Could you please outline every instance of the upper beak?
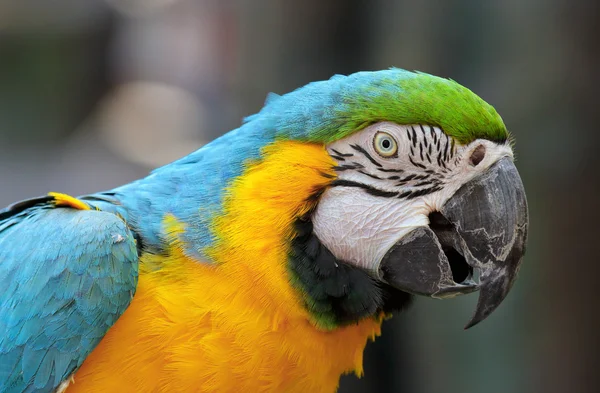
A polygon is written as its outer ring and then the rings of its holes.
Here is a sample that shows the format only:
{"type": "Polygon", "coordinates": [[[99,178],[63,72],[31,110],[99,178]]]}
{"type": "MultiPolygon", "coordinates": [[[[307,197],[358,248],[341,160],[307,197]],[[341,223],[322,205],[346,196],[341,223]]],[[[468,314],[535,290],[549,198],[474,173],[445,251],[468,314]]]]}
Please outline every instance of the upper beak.
{"type": "Polygon", "coordinates": [[[515,280],[525,249],[528,225],[528,211],[524,188],[517,170],[511,158],[503,157],[483,174],[463,185],[444,205],[438,213],[430,214],[430,226],[416,228],[393,246],[382,259],[379,275],[387,283],[403,291],[435,297],[448,297],[480,290],[480,294],[475,314],[465,328],[469,328],[480,322],[493,312],[507,295],[515,280]],[[472,280],[473,269],[479,270],[479,285],[472,280]]]}

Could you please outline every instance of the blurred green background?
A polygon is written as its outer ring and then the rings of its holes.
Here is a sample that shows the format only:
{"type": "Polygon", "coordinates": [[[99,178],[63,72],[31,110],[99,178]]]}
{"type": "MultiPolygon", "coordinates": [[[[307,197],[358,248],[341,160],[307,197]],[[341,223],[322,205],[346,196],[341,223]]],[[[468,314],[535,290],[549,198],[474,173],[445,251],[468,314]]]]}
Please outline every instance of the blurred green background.
{"type": "Polygon", "coordinates": [[[0,2],[0,206],[55,190],[76,195],[107,189],[146,175],[149,170],[190,152],[219,135],[238,126],[242,118],[259,110],[268,91],[285,93],[308,82],[340,73],[398,67],[449,77],[467,86],[497,108],[516,140],[517,163],[527,190],[530,207],[530,242],[518,282],[506,301],[487,321],[468,331],[461,330],[475,307],[476,295],[445,301],[419,299],[411,310],[385,323],[382,337],[367,347],[364,378],[344,377],[340,391],[425,393],[598,392],[600,387],[598,340],[600,300],[596,290],[600,269],[595,243],[600,242],[598,205],[599,173],[598,89],[600,2],[561,0],[456,1],[260,0],[4,0],[0,2]]]}

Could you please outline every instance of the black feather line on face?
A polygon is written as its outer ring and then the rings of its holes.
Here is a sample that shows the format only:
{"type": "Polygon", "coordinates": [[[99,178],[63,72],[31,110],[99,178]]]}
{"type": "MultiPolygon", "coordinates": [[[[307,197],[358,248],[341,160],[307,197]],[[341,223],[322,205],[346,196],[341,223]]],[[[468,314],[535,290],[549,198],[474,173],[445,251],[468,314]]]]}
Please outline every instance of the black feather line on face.
{"type": "Polygon", "coordinates": [[[382,167],[382,164],[377,161],[365,150],[360,146],[355,144],[352,144],[351,147],[365,156],[370,162],[378,167],[382,167]]]}
{"type": "Polygon", "coordinates": [[[334,170],[338,172],[342,172],[348,170],[353,170],[362,168],[362,166],[357,166],[353,164],[342,164],[344,165],[340,165],[333,167],[334,170]]]}
{"type": "Polygon", "coordinates": [[[358,174],[359,173],[363,174],[374,179],[381,180],[382,178],[378,176],[372,174],[362,170],[358,170],[358,174]]]}
{"type": "Polygon", "coordinates": [[[379,168],[375,168],[379,171],[384,172],[399,173],[403,173],[404,171],[405,170],[399,169],[395,169],[379,168]]]}
{"type": "Polygon", "coordinates": [[[336,178],[336,176],[332,174],[327,173],[322,171],[319,171],[319,174],[323,177],[327,179],[332,179],[336,178]]]}
{"type": "Polygon", "coordinates": [[[401,199],[408,199],[408,200],[427,195],[436,191],[438,191],[442,188],[436,187],[430,187],[432,188],[428,188],[417,190],[413,190],[405,191],[399,194],[398,198],[401,199]]]}
{"type": "Polygon", "coordinates": [[[381,197],[390,198],[398,196],[398,192],[387,191],[378,189],[370,185],[365,184],[348,180],[337,179],[330,183],[330,187],[354,187],[363,189],[371,195],[381,197]]]}
{"type": "Polygon", "coordinates": [[[413,157],[409,157],[409,160],[413,166],[423,169],[425,169],[427,168],[423,165],[419,163],[417,163],[411,158],[413,157]]]}
{"type": "Polygon", "coordinates": [[[353,154],[349,153],[342,153],[334,149],[331,149],[332,152],[336,155],[342,157],[350,157],[354,156],[353,154]]]}
{"type": "Polygon", "coordinates": [[[429,181],[425,180],[426,181],[422,181],[417,183],[412,186],[414,187],[420,187],[428,185],[429,185],[433,184],[429,181]]]}
{"type": "Polygon", "coordinates": [[[419,125],[422,133],[423,133],[423,140],[426,148],[427,146],[428,148],[428,140],[426,136],[425,131],[422,125],[419,125]]]}
{"type": "Polygon", "coordinates": [[[447,141],[445,147],[443,157],[443,161],[446,162],[447,162],[448,158],[448,154],[449,150],[450,141],[447,136],[447,141]]]}

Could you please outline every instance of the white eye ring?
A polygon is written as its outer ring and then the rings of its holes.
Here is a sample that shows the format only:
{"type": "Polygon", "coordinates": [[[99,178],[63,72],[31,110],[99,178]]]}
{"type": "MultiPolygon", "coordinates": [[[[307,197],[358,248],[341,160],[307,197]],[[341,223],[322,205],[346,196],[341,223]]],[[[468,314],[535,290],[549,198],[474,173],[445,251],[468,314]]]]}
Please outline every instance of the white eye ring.
{"type": "Polygon", "coordinates": [[[385,158],[395,157],[397,155],[398,147],[396,140],[388,132],[378,131],[375,135],[373,141],[373,145],[376,152],[380,155],[385,158]]]}

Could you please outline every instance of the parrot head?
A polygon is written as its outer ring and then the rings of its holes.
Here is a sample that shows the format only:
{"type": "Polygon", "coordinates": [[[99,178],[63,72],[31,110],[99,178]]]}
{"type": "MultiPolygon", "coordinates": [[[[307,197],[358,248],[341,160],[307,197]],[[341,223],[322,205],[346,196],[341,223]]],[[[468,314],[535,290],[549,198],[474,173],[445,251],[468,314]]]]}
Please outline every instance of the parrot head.
{"type": "MultiPolygon", "coordinates": [[[[525,249],[528,224],[528,210],[523,184],[516,169],[509,135],[503,122],[494,109],[469,90],[452,81],[425,74],[393,69],[385,71],[356,73],[347,77],[337,76],[328,81],[314,83],[284,96],[271,98],[256,119],[268,122],[280,136],[301,141],[322,143],[335,164],[326,186],[317,187],[313,196],[318,202],[299,222],[292,249],[292,272],[306,293],[307,304],[314,314],[322,316],[332,312],[331,301],[344,292],[354,300],[345,305],[338,303],[336,314],[345,314],[349,322],[357,318],[353,313],[373,313],[377,308],[386,310],[386,303],[402,303],[406,293],[443,298],[479,291],[477,308],[467,328],[483,320],[495,310],[507,295],[515,280],[525,249]],[[327,269],[344,270],[349,272],[334,279],[327,269]]],[[[344,315],[332,316],[338,323],[345,319],[344,315]]]]}
{"type": "Polygon", "coordinates": [[[335,257],[367,271],[371,277],[396,289],[414,294],[443,298],[479,291],[480,295],[476,313],[466,327],[470,327],[486,318],[505,298],[515,279],[524,251],[527,232],[527,207],[523,185],[513,162],[513,153],[506,139],[480,137],[462,144],[435,124],[402,125],[386,121],[377,122],[350,136],[326,145],[328,152],[339,163],[336,167],[337,176],[321,197],[312,217],[313,230],[316,236],[335,257]]]}

